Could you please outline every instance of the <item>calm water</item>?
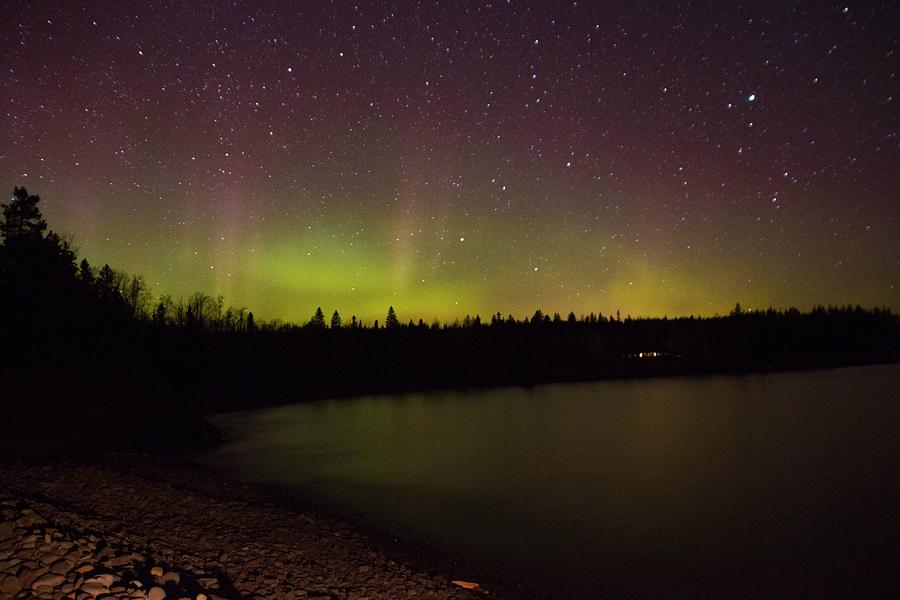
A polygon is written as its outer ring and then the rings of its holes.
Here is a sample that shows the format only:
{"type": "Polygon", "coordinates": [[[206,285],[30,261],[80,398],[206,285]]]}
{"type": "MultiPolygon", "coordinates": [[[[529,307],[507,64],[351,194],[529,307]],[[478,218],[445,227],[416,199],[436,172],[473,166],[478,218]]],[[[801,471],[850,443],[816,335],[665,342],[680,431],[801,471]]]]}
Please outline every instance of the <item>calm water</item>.
{"type": "Polygon", "coordinates": [[[898,585],[900,517],[900,365],[801,373],[571,384],[465,392],[424,393],[327,401],[218,416],[212,420],[232,440],[202,460],[245,481],[280,485],[404,537],[433,543],[481,564],[533,581],[563,597],[825,595],[877,596],[898,585]]]}

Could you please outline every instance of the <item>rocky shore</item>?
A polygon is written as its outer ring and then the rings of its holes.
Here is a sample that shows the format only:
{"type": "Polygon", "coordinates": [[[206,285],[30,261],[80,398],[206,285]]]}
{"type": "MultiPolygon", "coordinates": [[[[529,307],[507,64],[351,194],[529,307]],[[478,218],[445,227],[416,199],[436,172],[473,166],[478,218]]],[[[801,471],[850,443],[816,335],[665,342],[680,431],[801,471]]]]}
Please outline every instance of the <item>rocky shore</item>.
{"type": "Polygon", "coordinates": [[[445,575],[415,571],[372,547],[367,537],[346,523],[307,511],[302,513],[269,502],[265,495],[201,467],[181,463],[156,461],[134,456],[117,456],[97,464],[0,464],[0,599],[72,599],[79,600],[120,598],[213,600],[222,599],[348,600],[412,598],[471,600],[492,595],[484,590],[469,591],[445,575]]]}

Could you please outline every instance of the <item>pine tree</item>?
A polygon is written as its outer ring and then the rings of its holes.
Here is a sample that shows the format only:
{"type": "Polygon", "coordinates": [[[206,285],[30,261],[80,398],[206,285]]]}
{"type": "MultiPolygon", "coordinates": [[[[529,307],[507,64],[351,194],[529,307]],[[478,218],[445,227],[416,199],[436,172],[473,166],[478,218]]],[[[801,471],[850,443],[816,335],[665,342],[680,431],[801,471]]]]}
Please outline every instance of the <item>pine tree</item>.
{"type": "Polygon", "coordinates": [[[309,323],[310,327],[321,328],[325,328],[325,319],[324,314],[321,307],[317,307],[316,311],[309,323]]]}
{"type": "Polygon", "coordinates": [[[119,297],[119,291],[117,287],[115,274],[111,267],[105,263],[98,273],[97,284],[101,298],[105,300],[111,300],[119,297]]]}
{"type": "Polygon", "coordinates": [[[26,189],[15,187],[13,195],[9,204],[2,204],[3,221],[0,225],[0,236],[3,240],[3,244],[8,247],[20,244],[36,243],[42,238],[47,228],[47,224],[37,207],[40,198],[36,195],[28,195],[26,189]]]}
{"type": "Polygon", "coordinates": [[[331,318],[331,328],[336,329],[341,328],[342,324],[342,320],[337,310],[335,310],[331,318]]]}
{"type": "Polygon", "coordinates": [[[395,328],[399,326],[399,321],[394,310],[393,306],[390,306],[385,321],[385,328],[395,328]]]}
{"type": "Polygon", "coordinates": [[[26,189],[16,187],[8,204],[2,204],[2,219],[0,223],[0,311],[12,310],[19,311],[23,322],[33,315],[40,315],[44,318],[52,313],[58,316],[74,307],[73,301],[77,288],[75,256],[68,243],[54,232],[47,230],[47,225],[38,208],[39,196],[27,194],[26,189]]]}
{"type": "Polygon", "coordinates": [[[95,276],[92,268],[87,260],[88,259],[82,259],[79,266],[78,277],[84,287],[89,290],[94,288],[95,276]]]}
{"type": "Polygon", "coordinates": [[[153,313],[152,322],[157,325],[163,325],[166,323],[168,308],[167,303],[162,299],[157,305],[153,313]]]}

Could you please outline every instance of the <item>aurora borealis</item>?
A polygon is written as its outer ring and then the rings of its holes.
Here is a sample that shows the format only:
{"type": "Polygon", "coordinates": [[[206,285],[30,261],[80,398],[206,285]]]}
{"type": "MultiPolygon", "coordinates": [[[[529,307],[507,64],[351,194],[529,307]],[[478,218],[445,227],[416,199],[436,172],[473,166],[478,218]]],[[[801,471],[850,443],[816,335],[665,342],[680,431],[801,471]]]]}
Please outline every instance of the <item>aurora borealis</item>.
{"type": "Polygon", "coordinates": [[[201,289],[267,319],[308,320],[317,306],[376,320],[393,304],[401,318],[452,319],[469,313],[596,312],[653,316],[726,313],[736,302],[755,308],[825,304],[900,305],[900,144],[897,121],[900,8],[894,3],[764,3],[418,2],[111,2],[46,4],[11,1],[0,24],[0,182],[9,193],[16,184],[42,196],[42,209],[52,228],[71,237],[81,256],[144,276],[155,292],[182,296],[201,289]]]}

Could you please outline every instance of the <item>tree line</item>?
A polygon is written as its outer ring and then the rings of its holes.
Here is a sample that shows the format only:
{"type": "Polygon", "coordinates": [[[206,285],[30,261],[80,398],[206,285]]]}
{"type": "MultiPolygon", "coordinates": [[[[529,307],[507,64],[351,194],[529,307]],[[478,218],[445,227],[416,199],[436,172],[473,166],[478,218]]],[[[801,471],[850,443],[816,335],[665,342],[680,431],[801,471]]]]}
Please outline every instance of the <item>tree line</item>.
{"type": "MultiPolygon", "coordinates": [[[[226,306],[224,296],[213,296],[197,290],[187,298],[174,299],[169,295],[154,296],[144,277],[112,268],[107,264],[95,269],[85,257],[75,266],[77,258],[68,241],[49,229],[37,206],[40,197],[28,194],[25,188],[15,188],[9,204],[3,204],[3,221],[0,226],[3,242],[0,246],[0,283],[8,292],[23,293],[29,298],[26,305],[40,299],[40,292],[52,290],[56,293],[50,298],[57,304],[59,292],[72,294],[76,286],[110,314],[181,329],[200,329],[212,332],[294,331],[305,328],[316,329],[462,329],[486,327],[547,326],[589,326],[623,322],[622,314],[604,315],[600,312],[577,316],[573,311],[563,318],[559,312],[550,314],[538,309],[530,316],[521,318],[496,312],[486,320],[478,314],[443,323],[436,319],[427,322],[422,319],[401,322],[393,306],[389,306],[382,322],[376,319],[370,326],[354,314],[346,322],[337,309],[328,320],[320,306],[307,322],[293,323],[277,320],[257,322],[247,307],[226,306]]],[[[802,313],[795,306],[781,311],[771,307],[763,311],[745,311],[738,302],[728,316],[734,318],[763,315],[769,318],[799,318],[802,313]]],[[[810,315],[859,313],[867,312],[860,306],[813,306],[810,315]]],[[[874,308],[873,313],[891,316],[890,308],[874,308]]],[[[634,321],[629,314],[624,322],[634,321]]]]}
{"type": "Polygon", "coordinates": [[[104,265],[98,269],[78,258],[68,241],[49,229],[38,208],[39,199],[16,187],[0,221],[0,310],[3,338],[0,348],[0,377],[5,382],[4,409],[33,425],[18,429],[17,435],[48,428],[41,415],[66,415],[55,423],[57,436],[74,425],[115,419],[117,431],[166,439],[203,435],[194,416],[206,412],[347,394],[468,386],[505,385],[659,375],[759,371],[900,361],[900,322],[889,308],[817,306],[807,313],[797,309],[746,311],[738,304],[728,315],[713,317],[642,318],[594,313],[582,316],[536,311],[525,319],[496,313],[485,319],[476,314],[450,323],[404,320],[391,306],[383,321],[367,324],[354,315],[345,320],[336,309],[329,319],[319,307],[305,324],[255,320],[249,309],[226,306],[224,298],[197,292],[186,298],[155,297],[143,278],[104,265]]]}

